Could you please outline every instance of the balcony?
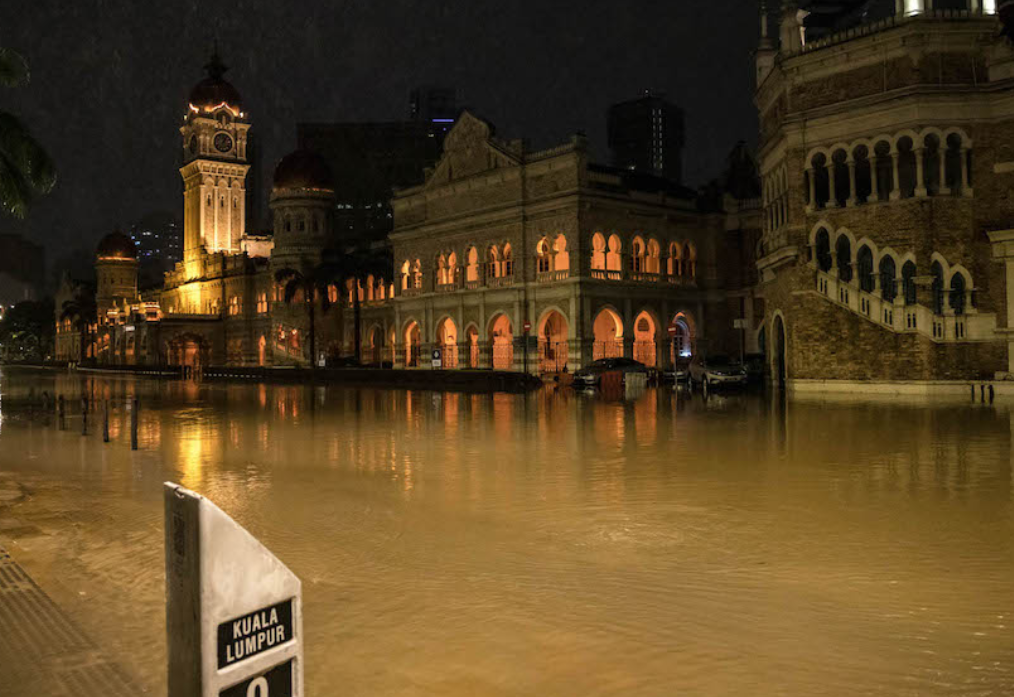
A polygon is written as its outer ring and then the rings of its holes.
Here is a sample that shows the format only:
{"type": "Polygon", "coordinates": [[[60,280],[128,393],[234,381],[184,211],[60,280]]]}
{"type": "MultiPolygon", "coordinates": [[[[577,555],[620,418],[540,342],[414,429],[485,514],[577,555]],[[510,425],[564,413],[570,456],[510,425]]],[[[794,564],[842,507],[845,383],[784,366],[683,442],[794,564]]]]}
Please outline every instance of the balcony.
{"type": "Polygon", "coordinates": [[[508,276],[493,277],[487,278],[487,287],[492,288],[499,288],[512,286],[514,283],[514,279],[513,275],[506,275],[508,276]]]}
{"type": "Polygon", "coordinates": [[[614,270],[593,269],[591,272],[593,279],[612,281],[623,281],[623,275],[622,271],[614,270]]]}
{"type": "Polygon", "coordinates": [[[542,271],[537,274],[537,279],[538,283],[553,283],[566,280],[570,277],[569,269],[562,270],[542,271]]]}

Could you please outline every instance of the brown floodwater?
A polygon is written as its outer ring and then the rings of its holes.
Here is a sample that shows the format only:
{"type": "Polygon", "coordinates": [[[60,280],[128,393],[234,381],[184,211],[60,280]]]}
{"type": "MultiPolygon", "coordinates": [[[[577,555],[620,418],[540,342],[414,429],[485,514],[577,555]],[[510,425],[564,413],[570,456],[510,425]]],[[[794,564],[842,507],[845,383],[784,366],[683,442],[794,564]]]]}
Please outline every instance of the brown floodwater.
{"type": "Polygon", "coordinates": [[[165,695],[162,482],[176,481],[209,497],[261,540],[304,581],[307,696],[476,696],[1009,695],[1014,693],[1014,514],[1011,465],[1014,412],[1004,405],[795,400],[768,395],[689,396],[661,387],[624,400],[564,391],[494,396],[388,390],[182,383],[5,370],[0,373],[0,473],[17,480],[31,495],[8,511],[22,526],[0,537],[29,572],[149,694],[165,695]],[[66,432],[25,404],[30,390],[77,395],[82,391],[113,400],[110,445],[71,418],[66,432]],[[135,393],[142,399],[138,452],[130,451],[125,403],[135,393]]]}

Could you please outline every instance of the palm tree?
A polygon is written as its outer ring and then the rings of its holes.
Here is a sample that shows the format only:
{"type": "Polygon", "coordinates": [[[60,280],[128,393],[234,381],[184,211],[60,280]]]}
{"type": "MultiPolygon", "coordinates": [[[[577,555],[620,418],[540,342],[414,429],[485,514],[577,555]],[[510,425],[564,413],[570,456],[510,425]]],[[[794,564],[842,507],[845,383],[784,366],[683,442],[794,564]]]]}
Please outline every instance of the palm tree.
{"type": "MultiPolygon", "coordinates": [[[[56,181],[55,169],[52,161],[41,146],[18,119],[11,113],[0,111],[0,207],[14,217],[23,218],[35,198],[51,191],[56,181]]],[[[24,58],[10,49],[0,48],[0,85],[11,87],[21,86],[29,82],[29,70],[24,58]]]]}
{"type": "Polygon", "coordinates": [[[361,306],[358,289],[362,282],[372,276],[383,281],[385,285],[391,284],[393,276],[393,259],[390,249],[357,248],[339,256],[330,264],[329,274],[339,288],[346,288],[351,280],[353,290],[352,296],[354,331],[354,357],[357,364],[362,364],[362,333],[361,306]]]}
{"type": "Polygon", "coordinates": [[[97,322],[97,307],[94,288],[87,284],[82,283],[76,286],[73,299],[64,301],[61,310],[61,321],[69,318],[73,320],[80,335],[80,362],[84,363],[87,358],[87,349],[89,338],[89,328],[97,322]]]}
{"type": "Polygon", "coordinates": [[[286,267],[277,271],[275,277],[277,282],[284,285],[284,300],[286,304],[292,303],[298,295],[302,294],[302,300],[307,310],[309,322],[310,361],[312,370],[316,368],[316,326],[315,297],[321,298],[322,311],[327,311],[330,307],[330,299],[328,295],[328,287],[333,281],[333,272],[332,265],[328,262],[323,262],[307,270],[286,267]]]}

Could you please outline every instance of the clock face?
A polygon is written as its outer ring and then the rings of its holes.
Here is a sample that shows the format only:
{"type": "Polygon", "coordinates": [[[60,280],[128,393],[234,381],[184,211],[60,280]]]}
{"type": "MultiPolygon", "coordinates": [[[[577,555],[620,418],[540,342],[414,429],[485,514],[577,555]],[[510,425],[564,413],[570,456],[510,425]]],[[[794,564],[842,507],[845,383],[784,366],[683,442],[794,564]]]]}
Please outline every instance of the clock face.
{"type": "Polygon", "coordinates": [[[189,144],[189,151],[193,154],[197,153],[198,145],[198,140],[196,135],[190,137],[189,144]]]}
{"type": "Polygon", "coordinates": [[[227,133],[218,133],[214,139],[214,145],[219,152],[225,153],[230,151],[233,146],[232,138],[227,133]]]}

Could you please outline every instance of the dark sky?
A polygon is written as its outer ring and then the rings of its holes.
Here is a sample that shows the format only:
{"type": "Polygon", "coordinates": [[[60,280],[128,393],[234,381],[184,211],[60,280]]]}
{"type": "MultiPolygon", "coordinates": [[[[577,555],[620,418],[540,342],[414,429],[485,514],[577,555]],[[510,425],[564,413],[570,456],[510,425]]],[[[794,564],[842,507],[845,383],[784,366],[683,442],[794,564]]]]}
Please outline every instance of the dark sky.
{"type": "Polygon", "coordinates": [[[757,23],[753,0],[361,0],[302,2],[294,0],[5,0],[0,44],[18,50],[30,60],[33,82],[26,88],[0,91],[0,105],[20,115],[55,158],[60,176],[56,192],[41,200],[23,224],[0,218],[0,232],[20,232],[46,245],[50,265],[82,248],[90,251],[101,235],[118,225],[127,227],[146,212],[182,209],[176,164],[180,125],[190,88],[202,77],[216,25],[223,60],[232,68],[226,76],[240,91],[264,148],[264,187],[277,160],[294,147],[296,121],[397,120],[407,116],[408,92],[419,84],[444,84],[459,89],[459,101],[495,123],[500,137],[528,137],[536,148],[562,143],[578,130],[588,133],[597,156],[605,162],[605,114],[608,104],[637,96],[644,87],[661,90],[687,110],[686,182],[696,186],[719,173],[725,156],[739,138],[755,141],[756,119],[752,104],[752,50],[756,43],[757,23]]]}

